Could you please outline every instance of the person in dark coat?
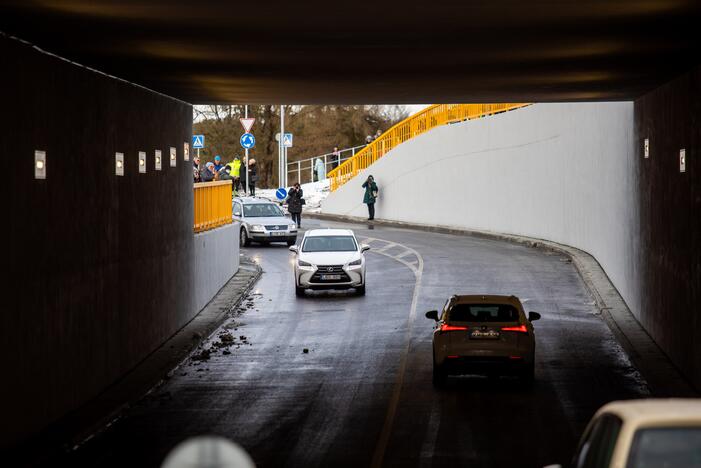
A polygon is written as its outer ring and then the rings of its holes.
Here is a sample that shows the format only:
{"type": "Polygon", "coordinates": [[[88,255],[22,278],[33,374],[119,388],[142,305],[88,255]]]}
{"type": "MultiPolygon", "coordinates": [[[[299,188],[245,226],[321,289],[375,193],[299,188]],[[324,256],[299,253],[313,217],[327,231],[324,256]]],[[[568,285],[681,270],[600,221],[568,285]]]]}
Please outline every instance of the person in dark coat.
{"type": "Polygon", "coordinates": [[[251,158],[248,162],[248,184],[250,196],[255,197],[255,185],[258,179],[257,173],[256,160],[251,158]]]}
{"type": "Polygon", "coordinates": [[[378,193],[378,188],[376,184],[372,175],[369,175],[366,181],[361,185],[365,190],[364,196],[363,203],[367,204],[369,216],[368,220],[374,220],[375,209],[374,205],[376,201],[378,193]]]}
{"type": "Polygon", "coordinates": [[[290,190],[286,201],[288,206],[288,210],[292,216],[292,220],[296,223],[298,228],[301,227],[301,217],[303,202],[303,191],[301,188],[299,183],[295,183],[295,184],[290,190]]]}

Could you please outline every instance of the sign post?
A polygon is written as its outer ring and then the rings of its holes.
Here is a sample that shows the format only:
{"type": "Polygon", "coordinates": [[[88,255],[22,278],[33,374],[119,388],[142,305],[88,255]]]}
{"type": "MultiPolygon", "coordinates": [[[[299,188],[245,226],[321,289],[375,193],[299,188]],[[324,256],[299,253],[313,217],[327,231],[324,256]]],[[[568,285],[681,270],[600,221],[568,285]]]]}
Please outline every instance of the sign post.
{"type": "MultiPolygon", "coordinates": [[[[256,120],[255,118],[248,118],[248,104],[245,104],[243,113],[244,117],[241,119],[239,119],[245,133],[251,133],[251,129],[256,120]]],[[[245,156],[243,158],[243,163],[246,172],[245,185],[248,185],[248,148],[244,148],[245,152],[245,156]]],[[[247,186],[243,188],[243,193],[248,194],[248,188],[247,186]]]]}

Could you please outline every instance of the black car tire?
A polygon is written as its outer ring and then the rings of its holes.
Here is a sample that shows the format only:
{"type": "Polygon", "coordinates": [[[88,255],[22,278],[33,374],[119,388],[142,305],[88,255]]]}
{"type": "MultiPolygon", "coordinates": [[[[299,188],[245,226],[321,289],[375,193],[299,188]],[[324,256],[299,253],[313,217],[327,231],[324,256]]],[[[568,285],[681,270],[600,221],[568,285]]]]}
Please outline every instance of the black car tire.
{"type": "Polygon", "coordinates": [[[532,386],[534,382],[534,363],[529,364],[521,373],[519,377],[521,383],[526,389],[532,386]]]}
{"type": "Polygon", "coordinates": [[[297,240],[288,240],[287,243],[288,248],[290,246],[291,246],[295,245],[296,241],[297,240]]]}
{"type": "Polygon", "coordinates": [[[366,287],[365,285],[361,285],[363,286],[356,287],[356,292],[358,296],[364,296],[366,293],[366,287]]]}
{"type": "Polygon", "coordinates": [[[240,246],[245,247],[246,247],[250,246],[251,242],[251,241],[249,237],[245,228],[241,228],[240,239],[240,246]]]}
{"type": "Polygon", "coordinates": [[[305,295],[305,288],[295,286],[295,293],[297,297],[304,297],[305,295]]]}

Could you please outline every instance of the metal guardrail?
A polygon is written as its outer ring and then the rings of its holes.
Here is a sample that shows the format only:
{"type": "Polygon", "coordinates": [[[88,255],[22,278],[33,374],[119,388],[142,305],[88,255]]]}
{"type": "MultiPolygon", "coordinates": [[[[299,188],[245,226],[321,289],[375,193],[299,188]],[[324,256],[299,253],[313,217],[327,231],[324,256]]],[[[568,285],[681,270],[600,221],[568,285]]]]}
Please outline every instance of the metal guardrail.
{"type": "Polygon", "coordinates": [[[367,145],[354,146],[356,147],[342,149],[337,152],[331,152],[309,158],[287,163],[287,179],[290,185],[299,182],[300,184],[314,181],[314,173],[315,171],[314,164],[317,158],[322,158],[325,169],[325,174],[339,166],[345,161],[353,157],[356,153],[367,145]]]}
{"type": "Polygon", "coordinates": [[[473,119],[508,111],[529,105],[522,103],[506,103],[502,104],[440,104],[431,106],[411,116],[392,127],[356,154],[328,173],[330,180],[330,190],[334,191],[354,177],[362,170],[368,167],[392,149],[402,143],[437,126],[473,119]]]}
{"type": "Polygon", "coordinates": [[[210,230],[223,225],[232,223],[232,180],[204,182],[194,184],[194,233],[210,230]]]}

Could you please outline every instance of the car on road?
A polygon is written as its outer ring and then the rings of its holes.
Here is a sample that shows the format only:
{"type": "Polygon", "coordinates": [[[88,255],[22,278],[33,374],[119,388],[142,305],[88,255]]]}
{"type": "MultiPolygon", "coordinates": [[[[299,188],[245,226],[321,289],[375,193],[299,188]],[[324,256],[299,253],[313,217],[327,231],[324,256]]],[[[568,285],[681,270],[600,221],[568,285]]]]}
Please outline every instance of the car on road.
{"type": "Polygon", "coordinates": [[[366,268],[364,254],[370,247],[358,242],[352,230],[342,229],[313,229],[305,232],[304,236],[299,246],[291,246],[290,250],[296,254],[294,262],[295,292],[297,296],[303,296],[307,289],[317,290],[330,289],[344,289],[355,288],[357,295],[364,295],[366,290],[366,268]]]}
{"type": "MultiPolygon", "coordinates": [[[[701,401],[697,399],[644,399],[612,402],[599,409],[590,422],[581,438],[571,464],[572,468],[657,468],[680,467],[701,467],[701,401]]],[[[546,468],[562,467],[560,465],[550,465],[546,468]]]]}
{"type": "Polygon", "coordinates": [[[521,302],[516,296],[488,295],[454,295],[448,299],[440,313],[436,309],[425,313],[427,318],[435,320],[436,324],[433,334],[433,384],[439,387],[443,385],[449,375],[477,374],[490,376],[513,375],[520,377],[524,383],[532,383],[534,376],[535,338],[532,322],[541,318],[539,313],[530,311],[527,317],[521,302]]]}
{"type": "Polygon", "coordinates": [[[240,246],[248,246],[253,242],[265,244],[273,242],[285,242],[289,246],[296,244],[298,230],[296,224],[286,217],[278,205],[266,199],[251,197],[238,197],[233,199],[232,205],[233,218],[241,223],[240,234],[240,246]]]}

